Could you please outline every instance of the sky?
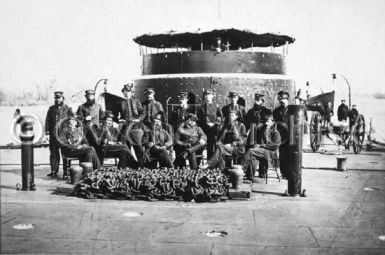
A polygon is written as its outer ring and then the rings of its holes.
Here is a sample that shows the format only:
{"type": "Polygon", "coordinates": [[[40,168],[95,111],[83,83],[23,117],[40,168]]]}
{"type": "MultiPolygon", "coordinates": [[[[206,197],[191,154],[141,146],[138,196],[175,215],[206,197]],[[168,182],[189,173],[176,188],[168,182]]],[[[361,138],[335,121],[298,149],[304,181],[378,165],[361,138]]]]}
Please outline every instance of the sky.
{"type": "Polygon", "coordinates": [[[379,0],[362,1],[354,0],[325,0],[321,1],[303,0],[280,1],[276,0],[231,0],[142,0],[138,1],[100,0],[0,0],[0,87],[15,94],[34,89],[36,85],[45,86],[52,83],[54,89],[75,92],[87,88],[92,88],[100,78],[109,78],[109,85],[113,91],[119,91],[124,83],[140,76],[141,58],[138,45],[133,42],[134,37],[150,32],[154,33],[167,31],[172,29],[181,31],[211,28],[241,28],[250,29],[258,33],[270,32],[285,34],[296,38],[295,44],[290,45],[287,60],[287,75],[295,79],[297,87],[304,87],[308,80],[314,93],[318,93],[321,86],[325,92],[333,89],[347,93],[347,84],[340,76],[333,84],[331,73],[336,73],[347,78],[351,86],[353,95],[365,94],[378,92],[385,93],[385,76],[383,70],[385,66],[385,20],[383,16],[385,9],[385,1],[379,0]]]}

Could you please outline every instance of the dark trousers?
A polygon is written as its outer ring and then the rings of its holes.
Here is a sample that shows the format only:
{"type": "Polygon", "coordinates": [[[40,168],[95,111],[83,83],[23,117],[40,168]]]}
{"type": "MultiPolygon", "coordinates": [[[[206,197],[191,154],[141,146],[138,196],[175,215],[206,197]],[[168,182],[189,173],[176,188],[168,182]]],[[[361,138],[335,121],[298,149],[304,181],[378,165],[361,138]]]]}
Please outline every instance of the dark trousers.
{"type": "Polygon", "coordinates": [[[186,167],[186,160],[182,157],[182,153],[187,152],[188,152],[188,155],[189,165],[191,169],[197,169],[200,162],[199,160],[199,163],[196,156],[198,155],[202,155],[205,145],[201,145],[197,142],[196,144],[189,148],[182,147],[182,146],[175,145],[176,158],[174,162],[174,166],[177,167],[181,168],[186,167]]]}
{"type": "Polygon", "coordinates": [[[172,168],[174,167],[170,155],[166,149],[157,149],[154,147],[153,147],[149,149],[148,154],[148,159],[146,163],[146,166],[150,168],[156,168],[157,162],[159,162],[160,167],[165,167],[172,168]]]}
{"type": "Polygon", "coordinates": [[[228,148],[223,145],[218,145],[217,148],[214,153],[211,157],[207,162],[210,168],[219,168],[220,170],[224,170],[226,166],[226,159],[230,158],[237,158],[241,157],[244,153],[245,150],[243,146],[232,147],[228,148]]]}
{"type": "Polygon", "coordinates": [[[215,124],[213,127],[209,127],[209,126],[203,128],[203,130],[207,137],[207,143],[206,147],[207,151],[207,157],[208,159],[211,158],[214,153],[216,149],[217,135],[219,131],[218,129],[219,129],[218,125],[215,124]]]}
{"type": "Polygon", "coordinates": [[[109,157],[118,157],[119,159],[118,168],[125,168],[127,167],[136,168],[138,167],[138,163],[135,159],[128,147],[127,145],[115,144],[106,144],[108,145],[103,145],[99,148],[98,152],[98,156],[101,163],[103,166],[104,158],[109,157]]]}
{"type": "Polygon", "coordinates": [[[92,163],[94,171],[96,169],[100,169],[101,165],[97,154],[94,148],[90,146],[86,146],[78,149],[76,148],[67,148],[63,149],[63,154],[67,157],[73,157],[78,158],[80,162],[88,162],[92,163]]]}
{"type": "Polygon", "coordinates": [[[243,157],[243,164],[246,176],[248,180],[252,180],[255,175],[257,164],[259,167],[259,176],[261,177],[263,174],[264,170],[267,166],[267,160],[265,159],[265,155],[264,148],[249,148],[243,157]]]}
{"type": "Polygon", "coordinates": [[[50,134],[49,148],[50,152],[50,159],[51,173],[58,173],[59,169],[60,159],[59,143],[56,138],[54,134],[50,134]]]}

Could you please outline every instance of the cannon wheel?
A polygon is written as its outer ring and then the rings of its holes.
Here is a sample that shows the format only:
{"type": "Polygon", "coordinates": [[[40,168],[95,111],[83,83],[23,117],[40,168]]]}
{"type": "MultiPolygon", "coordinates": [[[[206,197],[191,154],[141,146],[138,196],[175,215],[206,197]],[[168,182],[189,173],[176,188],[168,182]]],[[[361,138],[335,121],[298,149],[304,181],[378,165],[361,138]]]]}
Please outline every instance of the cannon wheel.
{"type": "Polygon", "coordinates": [[[314,152],[315,152],[319,149],[321,142],[321,116],[319,112],[316,112],[312,114],[310,125],[310,145],[313,151],[314,152]]]}
{"type": "Polygon", "coordinates": [[[355,154],[356,154],[360,153],[362,149],[365,136],[365,120],[363,115],[361,113],[357,118],[353,126],[352,127],[353,148],[355,154]]]}

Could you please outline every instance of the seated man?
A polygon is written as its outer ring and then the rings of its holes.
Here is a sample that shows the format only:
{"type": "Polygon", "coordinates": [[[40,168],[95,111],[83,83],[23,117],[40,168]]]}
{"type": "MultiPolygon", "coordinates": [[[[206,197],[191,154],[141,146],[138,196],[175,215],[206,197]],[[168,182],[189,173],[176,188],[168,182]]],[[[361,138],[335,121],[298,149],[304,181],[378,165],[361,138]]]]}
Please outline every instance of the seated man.
{"type": "Polygon", "coordinates": [[[175,167],[179,167],[181,168],[186,166],[186,157],[189,161],[189,165],[191,169],[197,169],[198,163],[195,155],[201,155],[205,146],[207,142],[207,138],[202,129],[196,125],[197,120],[197,116],[194,114],[189,114],[185,121],[177,130],[175,134],[175,146],[176,158],[174,162],[175,167]]]}
{"type": "Polygon", "coordinates": [[[268,166],[272,166],[277,164],[278,160],[277,149],[279,148],[281,141],[281,137],[279,132],[275,129],[274,124],[273,117],[271,114],[265,116],[265,124],[261,131],[257,133],[256,144],[252,147],[248,149],[243,158],[243,164],[247,179],[253,181],[255,173],[256,168],[257,160],[259,161],[259,177],[263,177],[263,175],[268,166]]]}
{"type": "Polygon", "coordinates": [[[229,115],[227,121],[223,125],[219,134],[219,138],[217,142],[217,147],[213,155],[207,162],[207,164],[201,167],[202,169],[213,168],[218,168],[221,170],[225,170],[225,163],[227,158],[237,158],[242,156],[245,151],[245,143],[247,134],[246,133],[246,129],[244,125],[236,120],[238,116],[236,110],[230,110],[229,115]]]}
{"type": "Polygon", "coordinates": [[[114,116],[112,112],[106,111],[105,121],[100,131],[101,135],[99,141],[98,141],[100,145],[98,149],[98,154],[100,162],[103,162],[105,157],[118,157],[119,159],[118,168],[127,168],[125,167],[137,168],[138,164],[127,145],[124,138],[124,134],[119,133],[118,129],[113,127],[113,120],[114,116]]]}
{"type": "Polygon", "coordinates": [[[91,162],[94,170],[100,168],[101,166],[99,159],[96,152],[94,148],[88,145],[88,142],[83,133],[83,128],[80,126],[78,126],[78,121],[76,117],[72,116],[68,119],[68,126],[63,128],[59,134],[59,138],[58,140],[62,149],[64,157],[74,157],[78,158],[80,162],[91,162]]]}
{"type": "Polygon", "coordinates": [[[153,120],[154,122],[151,128],[147,130],[144,134],[143,139],[143,145],[145,146],[146,150],[145,156],[147,159],[145,163],[150,168],[156,168],[156,162],[159,161],[160,167],[167,167],[172,168],[173,166],[170,154],[169,154],[168,150],[172,145],[172,139],[170,135],[162,127],[162,116],[158,113],[153,120]]]}

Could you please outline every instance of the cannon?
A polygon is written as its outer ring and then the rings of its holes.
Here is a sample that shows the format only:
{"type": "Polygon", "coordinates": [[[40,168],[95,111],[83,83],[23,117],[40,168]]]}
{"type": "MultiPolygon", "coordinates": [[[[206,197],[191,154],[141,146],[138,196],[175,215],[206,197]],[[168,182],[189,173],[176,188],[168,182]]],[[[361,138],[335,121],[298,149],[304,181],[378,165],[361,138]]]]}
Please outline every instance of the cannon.
{"type": "Polygon", "coordinates": [[[361,153],[365,136],[365,118],[361,113],[355,118],[354,123],[338,124],[329,123],[329,125],[324,125],[324,117],[323,112],[326,107],[328,102],[332,102],[332,108],[334,105],[334,99],[335,93],[333,90],[332,92],[324,93],[307,99],[306,104],[307,111],[312,111],[310,122],[310,145],[314,153],[321,147],[322,136],[325,136],[334,142],[340,143],[348,150],[352,147],[355,154],[361,153]],[[335,140],[333,135],[337,137],[335,140]]]}

